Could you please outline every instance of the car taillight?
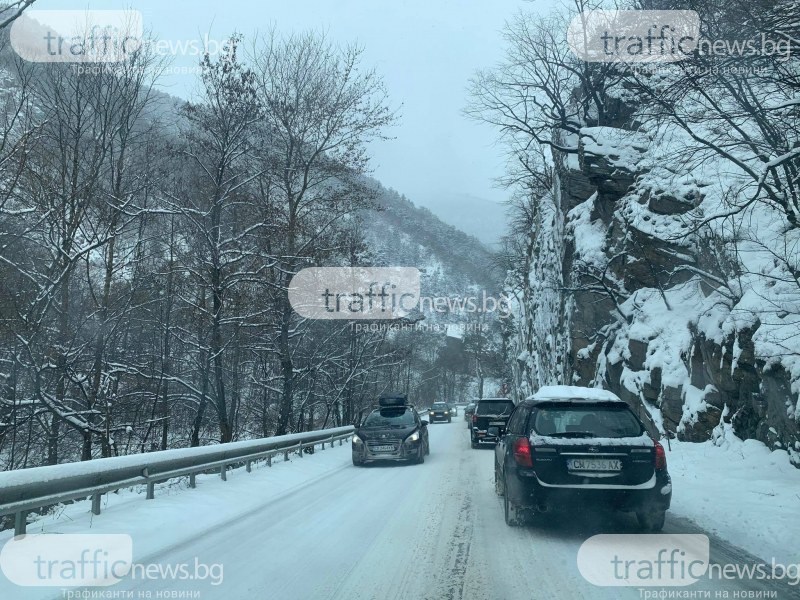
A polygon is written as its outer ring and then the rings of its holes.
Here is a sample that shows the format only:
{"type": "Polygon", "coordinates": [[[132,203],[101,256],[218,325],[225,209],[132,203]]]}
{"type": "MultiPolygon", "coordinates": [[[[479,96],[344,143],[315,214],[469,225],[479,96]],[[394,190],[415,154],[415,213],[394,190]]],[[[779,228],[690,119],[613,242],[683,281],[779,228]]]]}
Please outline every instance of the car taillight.
{"type": "Polygon", "coordinates": [[[477,424],[478,418],[476,414],[473,414],[472,417],[472,422],[477,424]]]}
{"type": "Polygon", "coordinates": [[[654,441],[655,456],[654,465],[656,470],[665,470],[667,467],[666,453],[662,445],[658,441],[654,441]]]}
{"type": "Polygon", "coordinates": [[[513,445],[513,452],[514,458],[518,465],[525,467],[533,467],[530,442],[527,438],[518,438],[513,445]]]}

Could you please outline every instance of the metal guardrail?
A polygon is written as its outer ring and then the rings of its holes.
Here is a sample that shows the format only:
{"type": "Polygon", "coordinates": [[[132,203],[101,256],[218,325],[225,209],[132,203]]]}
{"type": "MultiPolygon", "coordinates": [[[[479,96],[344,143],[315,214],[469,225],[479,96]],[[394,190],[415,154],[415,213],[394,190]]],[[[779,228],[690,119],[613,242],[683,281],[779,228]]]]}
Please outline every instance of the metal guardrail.
{"type": "Polygon", "coordinates": [[[282,453],[287,461],[290,452],[298,451],[301,458],[307,449],[320,444],[324,450],[326,443],[342,442],[353,435],[354,428],[349,426],[338,428],[211,446],[163,451],[11,471],[0,473],[0,516],[15,514],[15,535],[26,534],[27,516],[30,511],[63,502],[92,497],[92,514],[100,515],[102,494],[145,483],[147,487],[147,499],[154,499],[155,485],[176,477],[189,476],[189,486],[194,489],[196,474],[218,469],[221,480],[227,480],[226,473],[230,466],[244,464],[247,472],[251,471],[252,463],[263,459],[272,467],[272,457],[282,453]]]}

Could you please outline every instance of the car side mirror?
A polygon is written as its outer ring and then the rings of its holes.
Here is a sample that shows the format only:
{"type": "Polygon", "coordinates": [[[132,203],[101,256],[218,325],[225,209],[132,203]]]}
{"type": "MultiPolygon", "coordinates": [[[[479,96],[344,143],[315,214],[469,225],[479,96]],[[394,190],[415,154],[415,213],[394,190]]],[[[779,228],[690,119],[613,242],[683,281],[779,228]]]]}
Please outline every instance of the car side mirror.
{"type": "Polygon", "coordinates": [[[429,421],[424,419],[421,419],[421,425],[424,427],[428,425],[429,425],[429,421]]]}
{"type": "Polygon", "coordinates": [[[494,426],[487,428],[487,435],[490,436],[499,438],[500,436],[500,431],[498,427],[494,426]]]}

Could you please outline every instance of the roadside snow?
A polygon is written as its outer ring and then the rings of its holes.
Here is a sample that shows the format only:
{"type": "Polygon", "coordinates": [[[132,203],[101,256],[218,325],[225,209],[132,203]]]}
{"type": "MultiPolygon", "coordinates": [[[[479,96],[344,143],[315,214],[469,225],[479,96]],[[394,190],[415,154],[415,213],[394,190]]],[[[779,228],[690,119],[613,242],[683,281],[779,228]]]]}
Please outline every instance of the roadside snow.
{"type": "MultiPolygon", "coordinates": [[[[350,448],[348,443],[301,457],[293,453],[289,462],[282,461],[280,456],[275,459],[271,468],[264,462],[254,463],[252,474],[241,468],[228,471],[226,483],[217,475],[197,475],[197,490],[188,489],[185,477],[156,487],[155,501],[146,500],[143,486],[103,495],[102,514],[96,517],[90,513],[91,504],[88,500],[66,505],[50,514],[38,517],[28,525],[28,533],[135,533],[134,560],[138,560],[162,549],[167,545],[177,544],[196,535],[199,531],[212,529],[263,506],[270,499],[278,498],[310,483],[350,467],[350,448]]],[[[0,547],[14,536],[13,530],[0,531],[0,547]]],[[[11,598],[3,593],[3,586],[8,584],[0,573],[0,598],[11,598]]]]}
{"type": "Polygon", "coordinates": [[[669,471],[673,479],[673,496],[671,512],[691,519],[704,529],[735,545],[743,548],[768,561],[774,559],[781,564],[800,564],[800,520],[797,515],[800,504],[800,470],[792,466],[786,451],[771,451],[761,442],[754,440],[742,440],[734,435],[729,425],[724,424],[715,431],[715,439],[700,444],[673,440],[667,454],[669,471]]]}

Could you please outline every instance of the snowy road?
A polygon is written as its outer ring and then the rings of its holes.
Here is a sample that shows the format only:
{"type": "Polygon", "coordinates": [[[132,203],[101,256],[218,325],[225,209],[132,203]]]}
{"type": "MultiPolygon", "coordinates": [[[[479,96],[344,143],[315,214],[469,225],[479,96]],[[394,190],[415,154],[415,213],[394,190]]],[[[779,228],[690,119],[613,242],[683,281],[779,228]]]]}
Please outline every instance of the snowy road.
{"type": "MultiPolygon", "coordinates": [[[[602,517],[554,521],[552,517],[534,527],[514,529],[504,525],[501,502],[492,489],[492,450],[471,450],[464,421],[431,426],[431,453],[424,465],[351,467],[348,447],[334,449],[336,465],[324,475],[235,519],[192,537],[185,542],[142,558],[147,563],[223,563],[224,583],[215,587],[208,583],[164,581],[125,582],[111,589],[178,591],[199,590],[203,599],[255,598],[282,599],[369,598],[384,599],[423,598],[438,599],[641,598],[636,588],[597,588],[584,581],[577,570],[576,557],[580,544],[594,533],[635,531],[634,520],[623,515],[610,520],[602,517]]],[[[752,557],[712,539],[712,559],[735,564],[753,562],[752,557]]],[[[674,532],[699,532],[695,526],[672,517],[666,530],[674,532]]],[[[797,590],[778,588],[778,598],[790,598],[797,590]]],[[[707,583],[703,589],[721,589],[719,582],[707,583]]],[[[743,589],[740,584],[727,584],[725,589],[743,589]]]]}
{"type": "MultiPolygon", "coordinates": [[[[503,521],[502,503],[493,491],[492,449],[472,450],[463,420],[431,426],[431,454],[423,465],[352,467],[347,445],[270,468],[232,472],[227,483],[212,475],[198,481],[198,490],[162,490],[151,503],[134,494],[110,497],[102,515],[93,521],[86,508],[77,505],[61,517],[30,528],[53,533],[127,533],[133,536],[137,564],[177,565],[198,563],[223,566],[225,579],[216,587],[211,581],[160,579],[123,581],[105,591],[150,592],[152,598],[198,592],[201,599],[406,599],[460,599],[643,598],[637,588],[598,588],[584,581],[577,569],[576,558],[581,542],[598,533],[637,532],[634,519],[627,515],[605,516],[546,517],[533,527],[508,528],[503,521]]],[[[759,583],[703,581],[687,590],[730,590],[778,591],[774,598],[798,598],[797,587],[761,587],[759,583]]],[[[19,600],[65,598],[59,590],[13,587],[0,576],[0,599],[19,600]]],[[[753,564],[757,559],[712,537],[712,561],[727,564],[753,564]]],[[[701,533],[701,529],[687,520],[670,515],[665,532],[701,533]]]]}

